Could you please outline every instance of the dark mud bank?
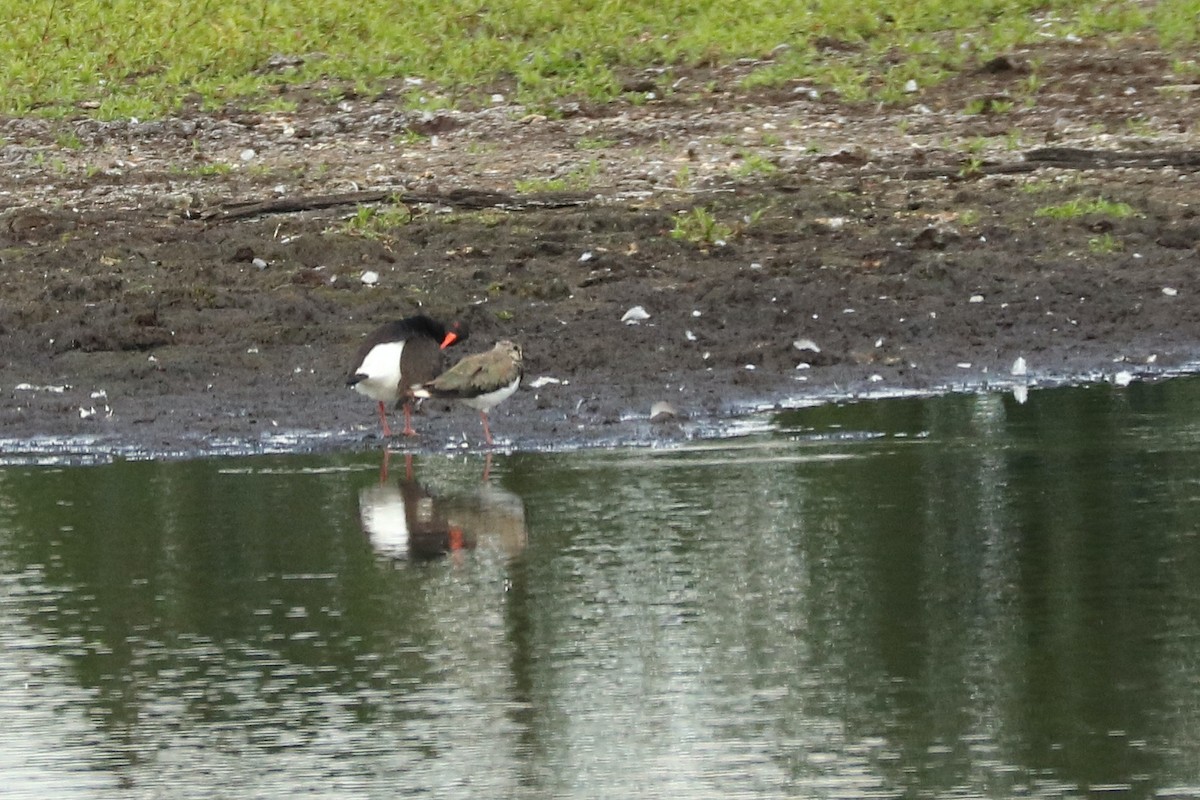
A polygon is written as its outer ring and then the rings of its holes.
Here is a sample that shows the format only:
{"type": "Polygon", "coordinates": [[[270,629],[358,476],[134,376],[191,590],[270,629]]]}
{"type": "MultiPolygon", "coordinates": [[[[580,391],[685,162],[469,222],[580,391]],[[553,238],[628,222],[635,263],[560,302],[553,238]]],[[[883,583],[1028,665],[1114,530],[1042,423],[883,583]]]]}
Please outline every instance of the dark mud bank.
{"type": "MultiPolygon", "coordinates": [[[[961,114],[974,98],[1009,92],[1020,71],[964,74],[927,93],[911,108],[856,107],[809,93],[735,94],[596,109],[557,121],[507,108],[442,114],[434,136],[379,100],[334,107],[314,99],[283,116],[226,111],[163,124],[3,121],[9,169],[0,175],[0,437],[7,451],[61,448],[152,456],[378,446],[372,405],[344,387],[344,374],[361,338],[382,322],[418,312],[469,323],[471,353],[511,338],[525,350],[526,386],[492,415],[496,436],[517,449],[671,442],[735,430],[748,410],[876,395],[1007,386],[1018,357],[1037,383],[1171,373],[1200,359],[1200,219],[1196,206],[1200,145],[1190,90],[1160,91],[1167,56],[1049,45],[1011,60],[1039,59],[1049,77],[1033,103],[999,114],[961,114]],[[683,420],[651,425],[650,408],[662,400],[675,405],[683,420]],[[575,188],[571,195],[515,191],[521,180],[575,188]],[[634,325],[622,319],[635,306],[647,314],[634,325]],[[82,146],[63,151],[64,127],[82,146]]],[[[479,421],[470,410],[433,404],[416,419],[421,439],[400,444],[430,450],[480,442],[479,421]]]]}

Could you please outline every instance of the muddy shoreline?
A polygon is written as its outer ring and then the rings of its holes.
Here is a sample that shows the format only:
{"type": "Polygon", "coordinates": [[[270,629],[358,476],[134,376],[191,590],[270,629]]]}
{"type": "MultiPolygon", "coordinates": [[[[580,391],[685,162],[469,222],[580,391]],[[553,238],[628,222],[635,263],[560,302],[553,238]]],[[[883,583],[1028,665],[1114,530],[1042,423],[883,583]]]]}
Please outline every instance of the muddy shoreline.
{"type": "MultiPolygon", "coordinates": [[[[386,96],[331,106],[306,96],[289,115],[227,111],[151,123],[17,120],[0,121],[0,329],[0,437],[7,453],[47,449],[170,456],[226,452],[379,446],[373,405],[344,387],[344,375],[359,340],[381,322],[418,311],[467,321],[474,333],[459,354],[514,338],[526,353],[526,387],[493,413],[493,431],[516,449],[664,442],[720,433],[749,409],[870,395],[1008,386],[1014,360],[1024,357],[1032,384],[1165,374],[1200,361],[1200,152],[1197,148],[1196,88],[1169,78],[1164,54],[1051,47],[1012,55],[1007,68],[964,74],[900,109],[850,107],[814,92],[722,93],[542,116],[507,107],[425,114],[395,109],[386,96]],[[1033,103],[999,114],[964,114],[972,99],[1013,94],[1034,57],[1051,76],[1033,103]],[[680,423],[649,424],[650,407],[668,400],[686,417],[680,423]],[[1104,201],[1070,216],[1048,213],[1078,200],[1104,201]],[[650,315],[636,325],[621,322],[634,305],[650,315]]],[[[416,418],[421,437],[397,446],[435,451],[482,438],[473,411],[434,403],[416,418]]]]}

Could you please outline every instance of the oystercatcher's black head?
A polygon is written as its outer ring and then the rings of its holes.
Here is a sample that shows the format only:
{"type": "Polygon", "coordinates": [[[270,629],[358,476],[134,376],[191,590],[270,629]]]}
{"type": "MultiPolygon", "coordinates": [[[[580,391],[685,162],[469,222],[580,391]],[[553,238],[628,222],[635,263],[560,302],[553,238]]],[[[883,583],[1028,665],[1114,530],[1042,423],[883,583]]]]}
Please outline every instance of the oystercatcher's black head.
{"type": "Polygon", "coordinates": [[[427,315],[419,314],[391,323],[380,330],[380,334],[389,340],[403,340],[416,336],[422,336],[437,341],[440,347],[444,349],[465,340],[469,334],[466,324],[460,321],[455,321],[447,325],[427,315]]]}
{"type": "Polygon", "coordinates": [[[469,338],[469,328],[465,322],[460,320],[453,322],[445,328],[445,334],[442,338],[440,344],[440,349],[445,349],[461,342],[469,338]]]}

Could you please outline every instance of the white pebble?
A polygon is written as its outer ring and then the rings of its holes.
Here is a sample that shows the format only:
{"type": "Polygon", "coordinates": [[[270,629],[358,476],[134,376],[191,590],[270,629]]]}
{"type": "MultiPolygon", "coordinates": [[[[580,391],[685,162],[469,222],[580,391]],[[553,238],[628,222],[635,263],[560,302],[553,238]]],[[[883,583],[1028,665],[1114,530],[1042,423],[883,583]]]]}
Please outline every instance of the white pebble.
{"type": "Polygon", "coordinates": [[[812,339],[802,338],[793,341],[793,347],[798,350],[803,351],[808,350],[816,353],[820,353],[821,349],[812,339]]]}
{"type": "Polygon", "coordinates": [[[657,401],[652,404],[650,411],[650,422],[660,422],[678,418],[679,413],[675,406],[666,401],[657,401]]]}
{"type": "Polygon", "coordinates": [[[650,318],[650,315],[643,306],[638,305],[627,310],[620,320],[627,325],[634,325],[650,318]]]}

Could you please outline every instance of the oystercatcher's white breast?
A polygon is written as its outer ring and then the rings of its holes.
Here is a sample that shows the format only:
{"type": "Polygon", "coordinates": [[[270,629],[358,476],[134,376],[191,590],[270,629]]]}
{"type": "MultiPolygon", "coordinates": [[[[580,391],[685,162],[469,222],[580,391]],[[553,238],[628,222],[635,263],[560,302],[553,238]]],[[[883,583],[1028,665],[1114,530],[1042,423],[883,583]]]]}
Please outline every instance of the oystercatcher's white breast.
{"type": "Polygon", "coordinates": [[[354,390],[376,401],[385,402],[400,399],[401,357],[405,341],[379,343],[369,351],[354,373],[368,376],[354,384],[354,390]]]}

